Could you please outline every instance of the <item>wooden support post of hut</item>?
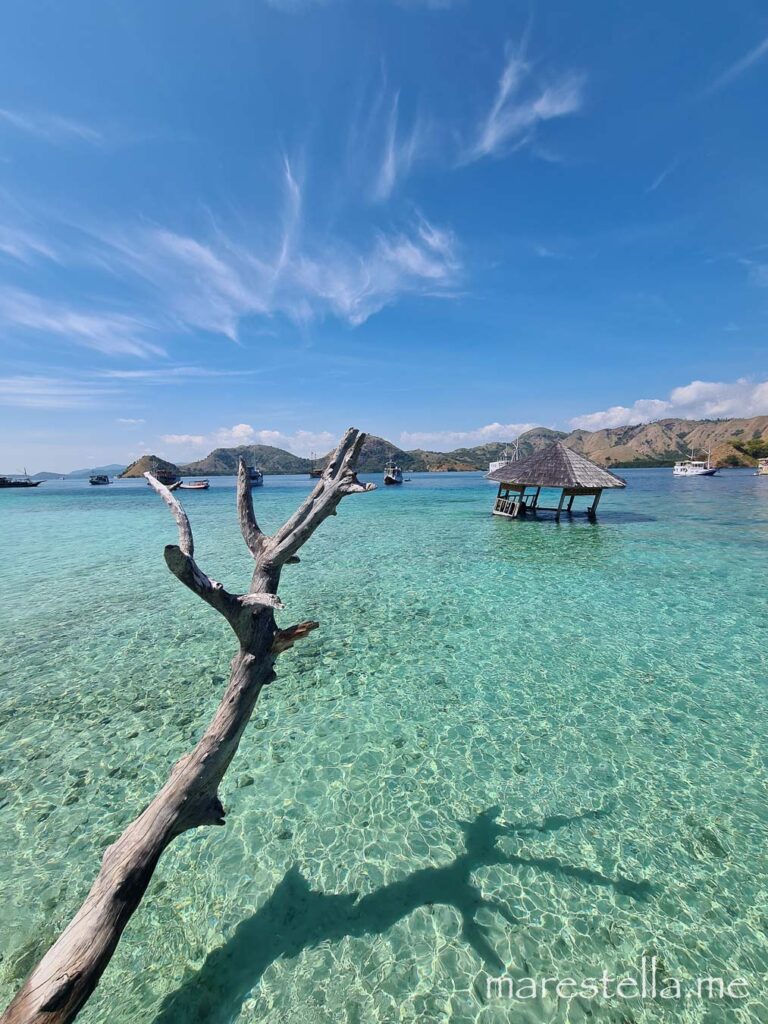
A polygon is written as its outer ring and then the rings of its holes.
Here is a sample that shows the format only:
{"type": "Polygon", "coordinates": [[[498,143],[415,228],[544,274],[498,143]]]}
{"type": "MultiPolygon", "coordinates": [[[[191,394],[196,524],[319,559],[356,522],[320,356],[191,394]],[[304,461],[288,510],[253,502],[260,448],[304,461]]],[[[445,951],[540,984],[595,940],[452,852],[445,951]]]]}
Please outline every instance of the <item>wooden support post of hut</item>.
{"type": "Polygon", "coordinates": [[[528,512],[551,511],[558,522],[562,514],[573,515],[575,498],[591,497],[592,501],[583,512],[591,519],[595,519],[602,491],[608,488],[622,488],[626,486],[625,481],[558,442],[519,461],[506,464],[490,474],[487,478],[500,483],[492,514],[513,519],[528,512]],[[560,490],[559,503],[555,506],[542,506],[539,502],[542,489],[560,490]]]}

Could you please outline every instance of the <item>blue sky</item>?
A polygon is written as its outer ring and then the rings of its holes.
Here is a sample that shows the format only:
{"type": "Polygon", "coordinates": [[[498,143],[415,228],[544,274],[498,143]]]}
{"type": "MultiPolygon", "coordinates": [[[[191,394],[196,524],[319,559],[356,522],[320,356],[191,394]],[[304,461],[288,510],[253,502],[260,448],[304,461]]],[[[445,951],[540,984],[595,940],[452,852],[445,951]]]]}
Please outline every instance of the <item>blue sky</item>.
{"type": "Polygon", "coordinates": [[[526,424],[597,427],[660,417],[768,413],[768,132],[768,10],[759,2],[529,3],[459,0],[189,0],[44,3],[40,0],[6,0],[0,44],[0,471],[64,469],[130,459],[148,450],[180,461],[222,444],[263,440],[303,453],[324,449],[350,423],[404,444],[442,449],[511,436],[526,424]]]}

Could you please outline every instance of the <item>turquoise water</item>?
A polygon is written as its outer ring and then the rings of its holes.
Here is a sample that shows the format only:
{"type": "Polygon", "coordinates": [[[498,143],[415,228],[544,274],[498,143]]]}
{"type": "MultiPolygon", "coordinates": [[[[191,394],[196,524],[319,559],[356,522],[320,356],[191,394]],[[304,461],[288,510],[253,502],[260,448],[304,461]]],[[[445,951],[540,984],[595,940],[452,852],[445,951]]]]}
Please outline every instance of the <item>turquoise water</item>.
{"type": "MultiPolygon", "coordinates": [[[[627,471],[628,490],[604,495],[599,522],[503,521],[489,515],[494,489],[477,475],[414,475],[406,486],[348,498],[283,575],[284,621],[318,618],[322,628],[278,660],[279,678],[261,702],[222,790],[229,824],[181,837],[164,856],[148,894],[81,1021],[116,1024],[353,1022],[768,1021],[768,828],[766,684],[768,680],[768,481],[738,470],[705,480],[673,480],[669,471],[627,471]],[[485,995],[487,974],[584,979],[607,971],[637,976],[644,953],[683,980],[709,975],[748,980],[747,1000],[506,999],[485,995]]],[[[0,491],[0,996],[4,1001],[87,892],[103,848],[138,811],[202,730],[220,695],[234,647],[225,623],[167,572],[161,549],[175,538],[171,516],[141,480],[103,488],[55,481],[30,492],[0,491]]],[[[207,492],[185,495],[202,567],[232,588],[247,586],[250,565],[235,521],[233,480],[221,479],[207,492]]],[[[309,487],[303,478],[269,478],[254,500],[267,529],[286,517],[309,487]]]]}

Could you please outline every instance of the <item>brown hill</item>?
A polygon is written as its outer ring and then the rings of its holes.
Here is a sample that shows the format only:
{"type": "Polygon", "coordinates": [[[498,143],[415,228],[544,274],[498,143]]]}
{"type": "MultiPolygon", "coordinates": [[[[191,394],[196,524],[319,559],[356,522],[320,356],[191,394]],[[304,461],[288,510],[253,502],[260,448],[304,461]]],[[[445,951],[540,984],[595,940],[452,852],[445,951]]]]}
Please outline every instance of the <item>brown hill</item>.
{"type": "MultiPolygon", "coordinates": [[[[606,466],[667,465],[687,456],[692,448],[700,452],[711,449],[713,460],[718,459],[718,464],[734,464],[730,455],[735,451],[729,443],[732,439],[741,442],[756,439],[768,439],[768,416],[758,416],[747,419],[705,420],[664,419],[652,423],[611,428],[595,431],[575,430],[565,438],[564,443],[598,463],[606,466]]],[[[753,464],[747,459],[736,464],[753,464]]]]}
{"type": "Polygon", "coordinates": [[[145,472],[151,472],[153,475],[159,473],[174,473],[178,474],[179,471],[177,466],[154,455],[144,455],[127,467],[119,476],[123,478],[133,478],[143,476],[145,472]]]}

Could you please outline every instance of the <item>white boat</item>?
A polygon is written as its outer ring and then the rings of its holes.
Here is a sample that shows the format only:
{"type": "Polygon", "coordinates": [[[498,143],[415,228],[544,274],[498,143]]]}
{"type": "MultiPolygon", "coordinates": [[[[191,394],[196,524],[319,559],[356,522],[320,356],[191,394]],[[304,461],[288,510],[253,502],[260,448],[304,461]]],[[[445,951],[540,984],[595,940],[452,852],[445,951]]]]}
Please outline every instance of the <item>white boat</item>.
{"type": "Polygon", "coordinates": [[[768,458],[763,458],[757,460],[757,467],[756,471],[754,475],[759,476],[768,476],[768,458]]]}
{"type": "Polygon", "coordinates": [[[488,471],[486,475],[489,476],[496,471],[519,460],[519,440],[515,440],[512,444],[511,452],[509,446],[505,447],[501,454],[500,459],[489,463],[488,471]]]}
{"type": "Polygon", "coordinates": [[[402,470],[395,463],[393,459],[390,459],[387,463],[384,472],[384,485],[401,485],[403,482],[402,470]]]}
{"type": "Polygon", "coordinates": [[[695,451],[691,448],[690,459],[675,463],[673,470],[673,475],[682,477],[713,476],[717,471],[717,467],[713,466],[711,462],[711,450],[706,452],[707,456],[707,460],[697,460],[693,458],[695,451]]]}
{"type": "Polygon", "coordinates": [[[205,490],[209,488],[209,479],[202,479],[188,482],[181,482],[179,485],[179,489],[190,490],[205,490]]]}
{"type": "Polygon", "coordinates": [[[249,479],[252,487],[258,487],[263,486],[264,480],[263,473],[259,468],[249,467],[248,471],[249,475],[249,479]]]}

